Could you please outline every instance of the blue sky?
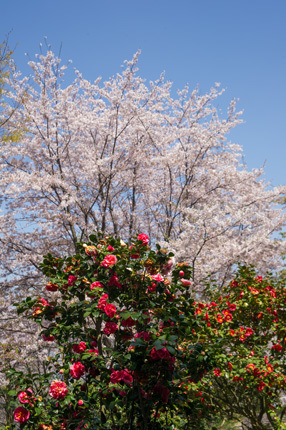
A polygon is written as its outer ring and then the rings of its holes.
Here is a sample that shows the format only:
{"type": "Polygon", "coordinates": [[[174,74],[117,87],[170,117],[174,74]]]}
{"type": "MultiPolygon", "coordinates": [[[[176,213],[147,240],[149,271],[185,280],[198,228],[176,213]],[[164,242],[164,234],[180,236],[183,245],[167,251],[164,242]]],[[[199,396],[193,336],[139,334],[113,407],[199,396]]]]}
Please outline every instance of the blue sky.
{"type": "Polygon", "coordinates": [[[167,79],[173,81],[174,89],[180,89],[188,82],[191,88],[199,85],[201,92],[206,92],[217,81],[227,90],[216,105],[224,111],[231,98],[239,98],[238,108],[244,110],[243,118],[245,122],[231,133],[230,139],[243,146],[246,162],[249,168],[260,167],[266,162],[265,179],[275,185],[286,184],[285,162],[286,158],[286,0],[119,0],[47,0],[14,0],[1,3],[1,26],[0,39],[4,39],[9,31],[11,48],[17,45],[14,57],[20,71],[28,72],[26,52],[33,59],[35,54],[39,52],[39,44],[44,42],[44,35],[56,53],[62,44],[61,56],[66,63],[71,58],[74,66],[88,79],[93,80],[100,76],[107,78],[120,71],[120,67],[125,59],[130,59],[139,48],[142,52],[139,63],[139,74],[148,80],[156,80],[164,70],[167,79]]]}

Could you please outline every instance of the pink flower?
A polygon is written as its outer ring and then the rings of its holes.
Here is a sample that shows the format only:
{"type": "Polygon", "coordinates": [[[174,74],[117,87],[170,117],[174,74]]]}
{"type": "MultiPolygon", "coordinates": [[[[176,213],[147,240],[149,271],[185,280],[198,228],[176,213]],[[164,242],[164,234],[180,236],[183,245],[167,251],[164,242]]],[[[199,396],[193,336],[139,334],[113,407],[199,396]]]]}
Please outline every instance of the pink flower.
{"type": "Polygon", "coordinates": [[[137,240],[141,240],[143,243],[143,245],[148,245],[149,241],[149,239],[148,235],[147,235],[143,233],[142,233],[137,236],[137,240]]]}
{"type": "Polygon", "coordinates": [[[27,392],[24,391],[19,393],[18,396],[18,398],[21,404],[23,404],[27,403],[31,404],[32,397],[31,397],[33,394],[32,390],[28,389],[27,388],[27,392]],[[30,393],[27,393],[28,392],[30,393]]]}
{"type": "Polygon", "coordinates": [[[70,366],[70,372],[71,376],[75,379],[79,379],[85,372],[85,366],[80,362],[75,362],[74,364],[70,366]]]}
{"type": "Polygon", "coordinates": [[[94,282],[90,285],[90,290],[93,291],[95,289],[100,288],[104,288],[104,286],[98,281],[94,282]]]}
{"type": "Polygon", "coordinates": [[[49,394],[52,398],[57,399],[63,399],[68,393],[68,391],[66,383],[62,381],[56,380],[54,380],[51,384],[49,390],[49,394]]]}
{"type": "Polygon", "coordinates": [[[46,337],[44,333],[42,336],[42,337],[44,341],[54,341],[55,339],[55,337],[53,335],[47,336],[46,337]]]}
{"type": "Polygon", "coordinates": [[[115,333],[118,329],[118,325],[116,323],[112,322],[106,322],[105,326],[103,330],[104,334],[108,336],[109,335],[115,333]]]}
{"type": "Polygon", "coordinates": [[[180,280],[183,286],[187,286],[191,285],[191,281],[183,278],[181,279],[180,280]]]}
{"type": "Polygon", "coordinates": [[[85,342],[82,341],[78,344],[74,344],[72,347],[73,351],[76,353],[80,353],[85,351],[87,347],[85,342]]]}
{"type": "Polygon", "coordinates": [[[114,317],[116,313],[116,309],[115,305],[111,304],[106,304],[105,308],[104,309],[105,312],[108,317],[112,318],[114,317]]]}
{"type": "Polygon", "coordinates": [[[109,244],[107,248],[108,250],[109,251],[111,252],[115,250],[115,248],[114,248],[110,245],[109,244]]]}
{"type": "Polygon", "coordinates": [[[96,356],[98,355],[98,349],[96,348],[94,349],[87,350],[89,351],[87,352],[96,356]]]}
{"type": "Polygon", "coordinates": [[[68,279],[68,286],[70,286],[74,285],[75,281],[76,283],[77,278],[75,276],[71,275],[70,275],[68,279]]]}
{"type": "Polygon", "coordinates": [[[156,274],[158,275],[154,275],[153,274],[152,279],[158,282],[160,282],[164,281],[164,279],[161,274],[156,274]]]}
{"type": "Polygon", "coordinates": [[[110,376],[110,382],[113,383],[119,383],[121,380],[121,371],[116,371],[114,369],[110,376]]]}
{"type": "Polygon", "coordinates": [[[117,260],[116,256],[115,256],[111,254],[112,255],[109,255],[105,256],[104,260],[101,262],[101,266],[104,267],[108,267],[113,265],[116,264],[117,260]]]}
{"type": "Polygon", "coordinates": [[[23,407],[19,407],[15,409],[14,414],[14,420],[21,423],[26,423],[28,420],[30,416],[30,412],[24,408],[23,407]]]}
{"type": "Polygon", "coordinates": [[[82,406],[84,404],[83,400],[79,400],[78,403],[79,406],[82,406]]]}

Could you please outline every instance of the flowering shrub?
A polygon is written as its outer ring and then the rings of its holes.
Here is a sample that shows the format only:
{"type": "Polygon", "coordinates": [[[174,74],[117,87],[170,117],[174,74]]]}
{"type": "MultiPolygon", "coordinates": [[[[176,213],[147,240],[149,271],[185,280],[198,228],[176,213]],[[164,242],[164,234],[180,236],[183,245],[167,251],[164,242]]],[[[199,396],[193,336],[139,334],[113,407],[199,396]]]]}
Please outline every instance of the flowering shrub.
{"type": "Polygon", "coordinates": [[[197,323],[194,318],[195,308],[188,289],[191,272],[187,264],[174,267],[171,254],[157,246],[157,251],[148,248],[149,237],[145,234],[140,234],[129,247],[121,240],[110,237],[99,238],[91,235],[89,243],[79,245],[77,255],[62,259],[47,255],[42,265],[43,272],[48,278],[45,297],[28,298],[18,306],[18,313],[25,312],[42,327],[43,340],[58,345],[58,353],[48,358],[47,373],[41,377],[33,375],[27,376],[23,385],[19,384],[19,373],[10,368],[9,374],[16,393],[22,393],[18,400],[29,400],[26,404],[15,409],[15,419],[28,429],[78,429],[85,428],[108,429],[166,429],[176,422],[183,428],[187,425],[186,402],[182,400],[180,383],[191,375],[195,380],[206,371],[208,364],[198,361],[196,356],[183,353],[180,346],[185,340],[186,334],[197,330],[197,323]],[[28,391],[31,387],[34,392],[32,401],[28,391]],[[183,283],[179,272],[184,268],[183,283]]]}
{"type": "Polygon", "coordinates": [[[48,288],[48,297],[28,298],[18,306],[18,313],[25,312],[42,327],[43,340],[58,345],[58,353],[48,358],[47,373],[42,376],[32,375],[24,376],[12,369],[8,372],[15,396],[14,420],[27,429],[100,429],[125,430],[133,428],[148,429],[202,429],[217,416],[249,419],[251,429],[263,430],[266,419],[271,429],[283,429],[282,419],[286,410],[281,401],[286,385],[286,287],[275,279],[258,277],[253,269],[241,267],[235,279],[221,291],[216,291],[213,284],[209,290],[209,301],[196,301],[191,297],[190,282],[191,271],[186,262],[173,266],[172,254],[164,251],[157,244],[157,252],[148,248],[148,236],[141,233],[129,248],[123,241],[109,237],[99,238],[91,235],[89,244],[81,244],[77,255],[62,259],[47,255],[42,265],[43,272],[49,279],[48,286],[56,284],[57,288],[48,288]]]}

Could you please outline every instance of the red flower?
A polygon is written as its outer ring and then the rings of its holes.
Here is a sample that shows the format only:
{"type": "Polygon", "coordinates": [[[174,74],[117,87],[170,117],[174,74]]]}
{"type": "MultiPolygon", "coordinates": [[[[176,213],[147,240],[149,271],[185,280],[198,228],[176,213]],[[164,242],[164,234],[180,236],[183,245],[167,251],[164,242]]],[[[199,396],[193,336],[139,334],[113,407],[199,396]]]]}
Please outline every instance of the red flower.
{"type": "Polygon", "coordinates": [[[70,372],[71,376],[75,379],[79,379],[85,372],[85,366],[80,362],[75,362],[74,364],[70,366],[70,372]]]}
{"type": "Polygon", "coordinates": [[[30,416],[30,412],[24,408],[23,407],[19,407],[15,409],[14,414],[14,420],[21,423],[26,423],[28,420],[30,416]]]}
{"type": "Polygon", "coordinates": [[[143,340],[147,342],[148,341],[151,339],[150,333],[142,331],[143,332],[137,333],[135,334],[134,338],[143,338],[143,340]]]}
{"type": "Polygon", "coordinates": [[[98,288],[104,288],[104,286],[98,281],[94,282],[90,285],[90,290],[92,291],[98,288]]]}
{"type": "Polygon", "coordinates": [[[129,319],[123,320],[121,321],[121,325],[124,327],[132,327],[136,325],[137,321],[133,320],[132,317],[127,318],[129,319]]]}
{"type": "Polygon", "coordinates": [[[143,243],[143,245],[148,245],[149,241],[149,239],[148,235],[147,235],[143,233],[142,233],[138,235],[137,240],[141,240],[143,243]]]}
{"type": "Polygon", "coordinates": [[[109,335],[115,333],[118,329],[118,325],[116,323],[112,322],[106,322],[105,326],[103,330],[104,334],[108,336],[109,335]]]}
{"type": "Polygon", "coordinates": [[[108,296],[109,295],[105,294],[101,296],[98,302],[98,305],[97,306],[99,309],[104,311],[107,303],[108,296]]]}
{"type": "Polygon", "coordinates": [[[101,262],[101,266],[106,268],[115,264],[116,264],[117,260],[116,256],[115,256],[111,254],[112,255],[109,255],[105,256],[104,260],[101,262]]]}
{"type": "Polygon", "coordinates": [[[105,308],[104,309],[105,312],[108,317],[112,318],[114,317],[116,313],[116,309],[115,305],[111,304],[106,304],[105,308]]]}
{"type": "Polygon", "coordinates": [[[253,334],[253,330],[251,328],[247,328],[245,331],[245,335],[248,336],[252,335],[253,334]]]}
{"type": "Polygon", "coordinates": [[[49,390],[49,394],[52,398],[57,399],[63,399],[68,393],[68,391],[66,383],[62,381],[56,380],[54,380],[51,384],[49,390]]]}
{"type": "Polygon", "coordinates": [[[126,369],[125,369],[121,371],[121,379],[124,383],[129,384],[131,384],[133,381],[133,375],[132,377],[131,372],[126,369]]]}
{"type": "Polygon", "coordinates": [[[84,343],[83,341],[78,344],[74,344],[72,347],[73,351],[76,353],[80,353],[85,351],[87,347],[85,341],[84,343]]]}
{"type": "Polygon", "coordinates": [[[214,374],[217,376],[220,376],[221,374],[221,370],[217,368],[214,370],[214,374]]]}
{"type": "Polygon", "coordinates": [[[164,403],[167,404],[169,395],[170,394],[170,390],[162,384],[159,383],[155,385],[153,390],[154,394],[161,395],[161,397],[164,403]]]}
{"type": "Polygon", "coordinates": [[[119,280],[116,274],[114,274],[110,279],[108,283],[108,286],[114,286],[118,288],[121,288],[121,283],[120,285],[119,280]]]}
{"type": "Polygon", "coordinates": [[[77,278],[75,276],[71,275],[70,275],[68,279],[68,286],[70,286],[74,285],[75,281],[76,283],[77,278]]]}
{"type": "Polygon", "coordinates": [[[110,245],[109,244],[107,248],[108,250],[109,251],[111,252],[115,250],[115,248],[114,248],[110,245]]]}
{"type": "Polygon", "coordinates": [[[119,383],[121,380],[121,371],[116,371],[114,369],[110,376],[110,382],[113,383],[119,383]]]}
{"type": "Polygon", "coordinates": [[[46,286],[46,290],[49,291],[53,292],[58,290],[58,285],[56,284],[51,283],[53,282],[48,282],[46,286]]]}
{"type": "Polygon", "coordinates": [[[223,323],[223,319],[221,315],[219,313],[217,316],[217,322],[219,323],[223,323]]]}
{"type": "Polygon", "coordinates": [[[153,292],[156,291],[156,284],[154,283],[152,283],[152,286],[148,286],[148,288],[149,292],[153,292]]]}
{"type": "Polygon", "coordinates": [[[272,349],[279,352],[282,350],[282,346],[280,345],[273,345],[271,349],[272,349]]]}
{"type": "Polygon", "coordinates": [[[42,337],[44,341],[54,341],[55,339],[55,337],[53,335],[47,336],[44,334],[43,333],[42,337]]]}

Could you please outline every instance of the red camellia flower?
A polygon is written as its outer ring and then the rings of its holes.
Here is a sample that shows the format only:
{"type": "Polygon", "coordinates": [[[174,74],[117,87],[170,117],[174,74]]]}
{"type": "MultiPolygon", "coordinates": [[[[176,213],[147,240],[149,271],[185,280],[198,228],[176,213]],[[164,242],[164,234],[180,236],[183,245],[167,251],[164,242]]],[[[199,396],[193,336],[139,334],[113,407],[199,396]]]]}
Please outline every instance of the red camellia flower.
{"type": "Polygon", "coordinates": [[[214,374],[217,376],[220,376],[221,374],[221,370],[217,368],[214,370],[214,374]]]}
{"type": "Polygon", "coordinates": [[[104,309],[105,312],[108,317],[112,318],[114,317],[116,313],[116,309],[115,305],[111,304],[106,304],[105,308],[104,309]]]}
{"type": "Polygon", "coordinates": [[[115,333],[118,329],[118,325],[116,323],[112,322],[106,322],[105,326],[103,330],[104,334],[108,336],[109,335],[115,333]]]}
{"type": "Polygon", "coordinates": [[[122,326],[125,327],[132,327],[136,325],[137,323],[137,321],[133,320],[132,317],[127,318],[126,320],[122,320],[121,323],[122,326]]]}
{"type": "Polygon", "coordinates": [[[78,344],[74,344],[72,347],[73,351],[76,353],[80,353],[85,351],[87,347],[85,342],[82,341],[78,344]]]}
{"type": "Polygon", "coordinates": [[[46,286],[46,290],[49,291],[54,292],[58,290],[58,285],[56,284],[51,283],[53,282],[48,282],[46,286]]]}
{"type": "Polygon", "coordinates": [[[74,364],[70,366],[70,372],[71,376],[75,379],[79,379],[85,372],[85,366],[80,362],[75,362],[74,364]]]}
{"type": "Polygon", "coordinates": [[[271,349],[272,349],[279,352],[282,350],[282,346],[280,345],[273,345],[271,349]]]}
{"type": "Polygon", "coordinates": [[[217,322],[222,323],[223,323],[224,320],[220,314],[218,314],[217,317],[217,322]]]}
{"type": "Polygon", "coordinates": [[[125,368],[122,372],[121,370],[121,379],[124,383],[129,384],[131,384],[133,381],[133,375],[132,377],[131,372],[126,369],[125,368]]]}
{"type": "Polygon", "coordinates": [[[59,400],[59,399],[63,399],[68,393],[68,391],[66,383],[62,381],[56,380],[54,380],[51,384],[49,390],[49,395],[53,398],[59,400]]]}
{"type": "Polygon", "coordinates": [[[53,335],[47,336],[46,337],[44,333],[42,336],[42,337],[44,341],[54,341],[55,339],[55,337],[53,335]]]}
{"type": "Polygon", "coordinates": [[[115,250],[115,248],[114,248],[110,245],[109,244],[107,248],[108,250],[109,251],[111,252],[115,250]]]}
{"type": "Polygon", "coordinates": [[[14,414],[14,420],[20,423],[26,423],[28,420],[30,416],[30,412],[24,408],[23,407],[19,407],[15,409],[14,414]]]}
{"type": "Polygon", "coordinates": [[[110,279],[108,283],[108,286],[114,286],[118,288],[121,288],[121,285],[118,278],[116,274],[114,274],[110,279]]]}
{"type": "Polygon", "coordinates": [[[104,286],[98,281],[94,282],[90,285],[90,290],[92,291],[98,288],[104,288],[104,286]]]}
{"type": "Polygon", "coordinates": [[[97,308],[98,307],[100,310],[104,311],[107,303],[106,299],[107,301],[108,297],[108,294],[105,294],[101,296],[98,302],[97,308]]]}
{"type": "Polygon", "coordinates": [[[74,285],[75,281],[76,283],[77,278],[75,276],[71,275],[70,275],[68,279],[68,286],[70,286],[74,285]]]}
{"type": "Polygon", "coordinates": [[[117,260],[116,256],[115,256],[111,254],[112,255],[109,255],[105,256],[104,260],[101,262],[101,266],[104,267],[108,267],[113,265],[116,264],[117,260]]]}
{"type": "Polygon", "coordinates": [[[142,233],[137,236],[137,240],[141,240],[143,243],[143,245],[148,245],[149,241],[149,239],[148,235],[147,235],[143,233],[142,233]]]}

